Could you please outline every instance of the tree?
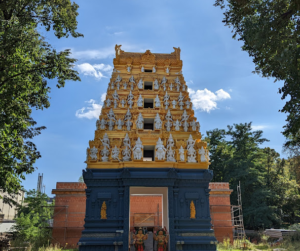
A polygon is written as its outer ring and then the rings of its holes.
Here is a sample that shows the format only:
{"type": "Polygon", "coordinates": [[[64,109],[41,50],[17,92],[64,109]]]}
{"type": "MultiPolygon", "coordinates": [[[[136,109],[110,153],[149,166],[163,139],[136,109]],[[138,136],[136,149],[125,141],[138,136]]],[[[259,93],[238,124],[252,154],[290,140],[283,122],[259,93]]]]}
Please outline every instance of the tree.
{"type": "Polygon", "coordinates": [[[297,0],[280,0],[276,1],[270,0],[216,0],[215,5],[225,9],[223,22],[228,26],[233,28],[233,38],[237,37],[244,42],[242,49],[248,52],[255,64],[255,72],[259,74],[263,77],[273,77],[276,81],[280,80],[284,81],[284,85],[279,89],[279,93],[282,94],[282,99],[289,99],[280,111],[288,114],[286,119],[287,123],[284,127],[284,134],[287,138],[286,146],[295,144],[300,142],[300,46],[300,2],[297,0]],[[295,140],[289,140],[291,136],[295,140]]]}
{"type": "Polygon", "coordinates": [[[35,136],[40,134],[45,126],[35,127],[36,123],[31,116],[32,109],[42,109],[50,107],[49,98],[50,87],[46,79],[56,79],[58,88],[64,87],[66,80],[80,80],[77,72],[73,70],[75,59],[70,58],[70,50],[58,52],[47,43],[39,31],[38,26],[44,26],[47,32],[52,29],[57,38],[72,36],[79,37],[83,35],[75,31],[78,25],[76,20],[78,5],[70,0],[0,0],[0,7],[0,124],[0,188],[9,193],[17,193],[21,188],[21,180],[25,178],[25,174],[33,173],[35,160],[41,157],[34,143],[29,141],[35,136]]]}
{"type": "Polygon", "coordinates": [[[17,237],[32,244],[36,244],[41,247],[43,244],[47,244],[47,242],[51,237],[51,232],[48,227],[49,227],[49,221],[52,217],[53,213],[53,207],[47,204],[49,197],[45,194],[39,192],[35,190],[31,190],[26,193],[26,197],[24,201],[24,206],[20,206],[18,210],[18,215],[16,219],[16,224],[14,229],[17,233],[17,237]]]}

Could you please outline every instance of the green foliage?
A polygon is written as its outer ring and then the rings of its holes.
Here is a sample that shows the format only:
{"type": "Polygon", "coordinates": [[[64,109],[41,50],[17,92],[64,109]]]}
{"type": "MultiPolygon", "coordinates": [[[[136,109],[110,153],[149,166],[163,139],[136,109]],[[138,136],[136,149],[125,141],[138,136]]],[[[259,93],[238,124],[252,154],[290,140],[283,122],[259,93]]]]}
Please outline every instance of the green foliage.
{"type": "Polygon", "coordinates": [[[244,224],[247,229],[255,229],[275,227],[280,227],[284,221],[292,225],[300,214],[300,210],[298,206],[300,202],[299,186],[291,172],[291,166],[290,162],[280,158],[278,153],[274,149],[266,148],[260,148],[260,145],[268,140],[262,137],[262,131],[252,131],[250,122],[242,124],[235,124],[232,126],[228,126],[227,130],[221,130],[217,129],[207,132],[207,136],[205,139],[209,144],[208,148],[211,154],[211,163],[210,167],[214,172],[214,181],[229,182],[233,191],[231,199],[231,205],[237,204],[237,197],[236,188],[239,182],[241,183],[241,189],[243,208],[244,224]]]}
{"type": "Polygon", "coordinates": [[[282,94],[282,99],[289,99],[280,111],[287,114],[287,124],[285,125],[283,134],[288,138],[286,145],[292,145],[296,143],[300,143],[300,79],[300,0],[280,0],[276,1],[270,0],[215,0],[215,6],[220,6],[224,11],[224,17],[223,21],[227,26],[232,27],[234,33],[233,38],[237,37],[244,42],[242,49],[248,52],[256,66],[254,71],[264,77],[274,77],[275,81],[284,80],[284,85],[279,89],[279,93],[282,94]],[[292,135],[293,140],[289,140],[292,135]]]}
{"type": "Polygon", "coordinates": [[[16,219],[16,225],[14,229],[17,233],[17,237],[22,240],[31,243],[36,248],[46,244],[51,236],[51,232],[48,227],[49,227],[49,221],[52,217],[53,213],[53,209],[52,205],[47,205],[48,196],[42,193],[38,192],[34,190],[27,191],[27,195],[24,201],[24,206],[21,206],[18,211],[18,215],[16,219]]]}
{"type": "Polygon", "coordinates": [[[78,25],[76,20],[78,5],[70,0],[1,0],[0,5],[0,126],[0,188],[9,193],[17,193],[21,187],[21,180],[26,179],[24,175],[34,172],[33,164],[41,156],[36,147],[30,140],[35,136],[40,134],[45,127],[35,127],[36,123],[31,116],[32,108],[41,109],[50,107],[49,96],[50,89],[46,79],[57,79],[57,88],[64,87],[66,80],[80,80],[77,72],[73,70],[75,59],[70,58],[70,50],[58,52],[47,43],[40,33],[41,29],[37,26],[44,26],[47,32],[52,29],[58,38],[71,36],[78,37],[83,35],[75,31],[78,25]]]}

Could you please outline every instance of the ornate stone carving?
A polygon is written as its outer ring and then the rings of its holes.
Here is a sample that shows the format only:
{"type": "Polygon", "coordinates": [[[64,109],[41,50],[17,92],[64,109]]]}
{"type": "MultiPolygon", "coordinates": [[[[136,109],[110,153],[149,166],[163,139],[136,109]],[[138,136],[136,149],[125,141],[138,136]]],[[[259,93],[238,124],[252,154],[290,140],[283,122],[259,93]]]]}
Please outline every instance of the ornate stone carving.
{"type": "Polygon", "coordinates": [[[139,89],[143,89],[143,81],[144,80],[140,79],[137,85],[139,89]]]}
{"type": "Polygon", "coordinates": [[[113,147],[112,150],[111,156],[113,160],[119,160],[120,162],[119,157],[119,148],[115,145],[114,149],[113,147]]]}
{"type": "Polygon", "coordinates": [[[182,87],[182,91],[185,91],[186,89],[186,87],[183,83],[182,87]]]}
{"type": "Polygon", "coordinates": [[[141,113],[140,112],[136,121],[136,125],[137,129],[143,129],[143,125],[144,121],[143,117],[141,113]]]}
{"type": "Polygon", "coordinates": [[[188,100],[184,103],[186,104],[186,108],[189,109],[191,104],[192,103],[188,100]]]}
{"type": "Polygon", "coordinates": [[[160,138],[159,138],[156,144],[155,151],[155,153],[157,160],[164,160],[165,158],[166,150],[163,144],[163,143],[160,138]]]}
{"type": "Polygon", "coordinates": [[[173,121],[172,116],[170,111],[169,109],[165,117],[165,120],[169,121],[173,121]]]}
{"type": "Polygon", "coordinates": [[[152,71],[154,73],[156,73],[156,69],[155,66],[153,66],[152,71]]]}
{"type": "Polygon", "coordinates": [[[133,119],[132,118],[132,116],[130,111],[129,108],[128,109],[125,115],[124,119],[125,121],[133,119]]]}
{"type": "Polygon", "coordinates": [[[176,103],[177,104],[176,100],[174,100],[172,101],[173,109],[177,108],[176,107],[176,103]]]}
{"type": "Polygon", "coordinates": [[[166,84],[167,82],[167,80],[165,76],[164,76],[161,82],[161,86],[162,84],[166,84]]]}
{"type": "Polygon", "coordinates": [[[123,89],[127,90],[125,89],[127,89],[127,84],[128,86],[127,82],[124,82],[123,85],[123,89]]]}
{"type": "Polygon", "coordinates": [[[190,219],[195,219],[196,217],[196,212],[195,205],[193,201],[193,199],[190,204],[190,219]]]}
{"type": "Polygon", "coordinates": [[[122,127],[124,124],[123,120],[119,119],[118,119],[116,123],[118,130],[122,130],[122,127]]]}
{"type": "Polygon", "coordinates": [[[190,135],[188,140],[187,141],[187,153],[188,157],[187,162],[194,163],[196,163],[196,152],[194,148],[195,140],[193,140],[192,135],[190,135]]]}
{"type": "Polygon", "coordinates": [[[135,83],[135,81],[133,75],[129,78],[129,82],[134,83],[135,83]]]}
{"type": "Polygon", "coordinates": [[[183,128],[186,133],[188,130],[189,124],[186,120],[184,121],[183,122],[183,128]]]}
{"type": "Polygon", "coordinates": [[[131,67],[129,66],[127,66],[127,72],[130,73],[131,71],[131,67]]]}
{"type": "Polygon", "coordinates": [[[114,99],[114,108],[117,108],[118,106],[118,104],[117,99],[114,99]]]}
{"type": "Polygon", "coordinates": [[[198,152],[200,156],[200,161],[203,162],[207,162],[206,156],[206,152],[204,148],[203,149],[203,145],[198,151],[198,152]]]}
{"type": "Polygon", "coordinates": [[[127,98],[127,101],[129,105],[129,108],[132,108],[132,106],[134,102],[133,103],[134,96],[131,91],[130,92],[127,98]]]}
{"type": "Polygon", "coordinates": [[[174,145],[174,141],[171,133],[167,142],[167,161],[174,162],[176,161],[174,157],[175,155],[175,151],[173,149],[174,145]]]}
{"type": "Polygon", "coordinates": [[[112,96],[114,100],[119,100],[119,94],[118,96],[117,91],[116,89],[112,96]]]}
{"type": "Polygon", "coordinates": [[[122,78],[121,79],[120,75],[118,75],[115,81],[115,84],[117,82],[121,82],[122,78]]]}
{"type": "Polygon", "coordinates": [[[192,127],[192,131],[196,131],[197,129],[197,125],[195,121],[191,121],[193,122],[190,122],[190,126],[192,127]]]}
{"type": "Polygon", "coordinates": [[[168,67],[166,68],[166,72],[168,75],[170,71],[168,67]]]}
{"type": "Polygon", "coordinates": [[[111,100],[109,98],[104,102],[106,103],[106,107],[110,107],[111,105],[111,100]]]}
{"type": "Polygon", "coordinates": [[[141,67],[141,72],[144,72],[144,66],[141,67]]]}
{"type": "Polygon", "coordinates": [[[107,115],[108,119],[112,119],[115,120],[115,116],[113,111],[111,108],[108,114],[107,112],[107,115]]]}
{"type": "Polygon", "coordinates": [[[123,98],[120,103],[121,103],[122,107],[125,107],[126,102],[123,98]]]}
{"type": "Polygon", "coordinates": [[[138,100],[137,101],[137,106],[139,107],[143,107],[143,99],[140,93],[138,100]]]}
{"type": "Polygon", "coordinates": [[[172,123],[169,119],[165,124],[166,129],[168,132],[171,131],[172,123]]]}
{"type": "Polygon", "coordinates": [[[131,151],[129,147],[127,145],[123,151],[122,150],[123,157],[123,161],[130,161],[131,159],[131,151]]]}
{"type": "Polygon", "coordinates": [[[107,134],[106,132],[103,137],[104,138],[99,140],[101,141],[103,146],[108,148],[109,150],[110,146],[110,142],[107,134]]]}
{"type": "Polygon", "coordinates": [[[157,94],[156,97],[154,101],[155,103],[155,107],[160,107],[160,100],[157,94]]]}
{"type": "Polygon", "coordinates": [[[117,90],[121,89],[120,88],[120,83],[117,83],[116,86],[117,86],[117,90]]]}
{"type": "Polygon", "coordinates": [[[129,120],[128,119],[125,123],[127,131],[130,131],[131,129],[131,127],[133,123],[129,120]]]}
{"type": "Polygon", "coordinates": [[[109,150],[106,145],[105,145],[103,149],[102,151],[101,149],[101,156],[102,162],[107,162],[108,161],[109,151],[109,150]]]}
{"type": "Polygon", "coordinates": [[[158,90],[159,88],[159,84],[157,79],[155,79],[154,84],[154,90],[158,90]]]}
{"type": "Polygon", "coordinates": [[[162,122],[158,113],[157,113],[155,118],[154,121],[154,126],[156,130],[158,130],[162,128],[162,122]]]}
{"type": "Polygon", "coordinates": [[[124,146],[128,146],[129,149],[131,149],[130,139],[128,135],[128,134],[127,132],[123,141],[124,146]]]}
{"type": "Polygon", "coordinates": [[[100,122],[100,129],[102,129],[102,130],[106,129],[106,125],[107,123],[105,119],[103,117],[100,122]]]}
{"type": "Polygon", "coordinates": [[[111,90],[113,90],[115,88],[114,83],[113,81],[111,84],[111,88],[110,86],[111,90]]]}
{"type": "Polygon", "coordinates": [[[177,76],[175,80],[176,85],[177,84],[181,84],[178,76],[177,76]]]}
{"type": "Polygon", "coordinates": [[[180,131],[181,121],[180,123],[177,119],[176,122],[174,122],[175,131],[180,131]]]}
{"type": "Polygon", "coordinates": [[[134,83],[130,83],[130,89],[133,90],[134,90],[134,83]]]}
{"type": "Polygon", "coordinates": [[[169,86],[171,92],[172,91],[174,86],[173,87],[173,83],[172,82],[169,86]]]}
{"type": "Polygon", "coordinates": [[[141,141],[139,137],[138,136],[138,140],[136,142],[135,146],[133,147],[133,151],[134,159],[137,160],[141,160],[143,156],[143,146],[141,141]]]}
{"type": "Polygon", "coordinates": [[[188,116],[186,110],[185,109],[182,115],[181,121],[187,121],[189,117],[189,114],[188,116]]]}
{"type": "Polygon", "coordinates": [[[170,97],[170,96],[166,91],[166,94],[164,96],[164,105],[166,110],[167,110],[169,106],[169,102],[168,101],[170,97]]]}
{"type": "Polygon", "coordinates": [[[185,161],[184,150],[182,146],[182,144],[179,150],[179,153],[180,161],[183,162],[185,161]]]}
{"type": "Polygon", "coordinates": [[[98,149],[94,146],[92,146],[94,147],[90,149],[90,156],[92,160],[97,160],[98,149]]]}
{"type": "Polygon", "coordinates": [[[106,212],[107,208],[106,203],[104,200],[101,207],[101,219],[107,219],[107,215],[106,212]]]}
{"type": "Polygon", "coordinates": [[[108,123],[107,121],[108,126],[108,130],[111,131],[114,129],[114,125],[115,123],[113,119],[109,119],[108,123]]]}

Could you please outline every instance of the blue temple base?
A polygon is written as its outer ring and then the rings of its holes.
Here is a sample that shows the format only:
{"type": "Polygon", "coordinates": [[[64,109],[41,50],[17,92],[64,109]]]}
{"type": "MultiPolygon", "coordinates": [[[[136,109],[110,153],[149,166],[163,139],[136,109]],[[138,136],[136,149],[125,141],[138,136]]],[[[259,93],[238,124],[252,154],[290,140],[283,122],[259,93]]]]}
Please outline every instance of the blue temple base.
{"type": "Polygon", "coordinates": [[[203,250],[216,250],[216,245],[217,241],[211,228],[211,222],[209,206],[209,183],[212,178],[212,171],[208,170],[191,169],[157,168],[126,168],[124,169],[89,169],[83,172],[83,177],[87,186],[86,193],[86,212],[84,229],[80,240],[78,244],[80,251],[94,251],[98,250],[109,251],[125,251],[129,250],[129,217],[130,187],[166,187],[168,190],[168,213],[169,251],[184,250],[194,251],[203,250]],[[101,205],[105,200],[107,207],[107,219],[101,219],[100,215],[101,205]],[[194,201],[196,211],[196,215],[195,219],[190,219],[190,201],[194,201]]]}

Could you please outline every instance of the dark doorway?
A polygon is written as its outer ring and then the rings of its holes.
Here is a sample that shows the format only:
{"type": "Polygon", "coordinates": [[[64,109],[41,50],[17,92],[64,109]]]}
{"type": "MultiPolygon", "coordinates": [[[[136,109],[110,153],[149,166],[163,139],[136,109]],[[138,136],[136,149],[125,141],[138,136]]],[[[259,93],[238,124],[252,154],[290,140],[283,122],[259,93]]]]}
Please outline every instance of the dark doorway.
{"type": "Polygon", "coordinates": [[[153,99],[144,99],[144,108],[153,108],[153,99]]]}
{"type": "Polygon", "coordinates": [[[145,81],[144,84],[144,89],[147,90],[153,90],[153,82],[145,81]]]}
{"type": "Polygon", "coordinates": [[[155,146],[144,146],[144,152],[143,161],[154,161],[154,152],[155,146]]]}

